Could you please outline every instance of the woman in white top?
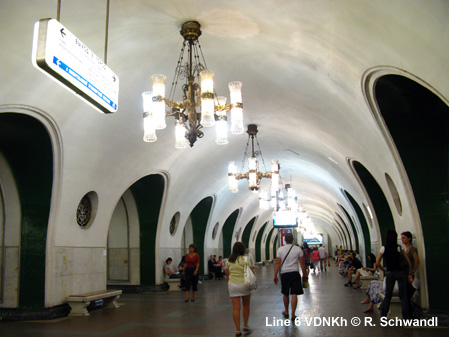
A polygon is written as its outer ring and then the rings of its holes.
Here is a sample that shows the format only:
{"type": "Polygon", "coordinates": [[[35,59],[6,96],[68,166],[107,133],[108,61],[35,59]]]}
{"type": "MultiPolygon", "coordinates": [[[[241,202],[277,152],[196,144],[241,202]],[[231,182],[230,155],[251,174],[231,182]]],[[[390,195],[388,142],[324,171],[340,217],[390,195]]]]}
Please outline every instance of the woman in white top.
{"type": "Polygon", "coordinates": [[[241,242],[236,242],[233,247],[232,252],[226,263],[225,272],[227,277],[229,294],[231,298],[233,306],[233,318],[236,328],[236,336],[241,336],[242,334],[240,327],[240,315],[241,301],[243,306],[243,315],[244,327],[242,331],[249,332],[248,322],[250,311],[250,303],[251,291],[244,285],[244,268],[246,263],[248,263],[252,271],[254,272],[251,262],[245,255],[245,245],[241,242]]]}

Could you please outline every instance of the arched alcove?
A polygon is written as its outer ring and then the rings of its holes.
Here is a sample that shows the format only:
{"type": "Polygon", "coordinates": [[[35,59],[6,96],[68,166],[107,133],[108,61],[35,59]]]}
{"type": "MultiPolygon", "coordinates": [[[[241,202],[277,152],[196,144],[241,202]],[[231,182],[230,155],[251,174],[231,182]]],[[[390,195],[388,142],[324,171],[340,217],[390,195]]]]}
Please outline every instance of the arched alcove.
{"type": "Polygon", "coordinates": [[[134,199],[137,210],[140,235],[139,239],[140,253],[140,283],[142,286],[155,285],[156,251],[156,235],[165,187],[165,180],[163,176],[159,174],[153,174],[141,178],[129,188],[134,199]]]}
{"type": "Polygon", "coordinates": [[[272,235],[274,231],[274,226],[269,232],[267,238],[265,242],[265,260],[270,260],[270,250],[271,246],[270,244],[272,239],[272,235]]]}
{"type": "Polygon", "coordinates": [[[203,275],[206,269],[204,265],[206,259],[204,255],[204,251],[205,235],[207,226],[213,203],[213,197],[206,197],[197,204],[190,214],[190,218],[192,223],[193,235],[193,241],[197,248],[197,252],[200,257],[200,261],[199,274],[203,275]]]}
{"type": "Polygon", "coordinates": [[[364,165],[357,161],[352,161],[351,164],[363,185],[364,188],[368,195],[367,196],[371,201],[372,206],[373,204],[374,211],[380,231],[381,240],[385,240],[385,234],[387,230],[395,230],[395,226],[393,216],[387,200],[384,193],[374,177],[364,165]]]}
{"type": "Polygon", "coordinates": [[[256,262],[258,262],[262,261],[262,245],[261,243],[264,232],[268,222],[266,222],[258,231],[256,239],[255,249],[256,251],[256,257],[255,255],[256,262]]]}
{"type": "Polygon", "coordinates": [[[47,231],[50,213],[53,177],[53,151],[51,139],[44,125],[36,119],[28,115],[17,113],[0,113],[0,151],[8,163],[13,175],[19,196],[20,210],[20,223],[15,224],[20,227],[20,247],[17,251],[18,284],[15,286],[18,291],[18,302],[16,306],[23,308],[41,308],[45,306],[46,245],[47,241],[47,231]]]}
{"type": "Polygon", "coordinates": [[[234,231],[234,228],[238,218],[240,211],[240,209],[236,209],[231,215],[229,215],[224,224],[222,228],[223,244],[223,256],[226,258],[230,256],[231,255],[232,235],[234,231]]]}
{"type": "MultiPolygon", "coordinates": [[[[449,142],[449,109],[447,99],[443,99],[435,90],[421,80],[408,73],[396,71],[396,74],[388,74],[380,77],[375,81],[374,95],[383,119],[406,172],[405,182],[409,181],[419,214],[424,242],[418,249],[425,250],[425,262],[427,278],[428,290],[430,308],[437,310],[446,310],[447,306],[444,296],[439,291],[446,288],[445,279],[439,276],[440,265],[439,261],[446,261],[449,257],[446,239],[449,235],[449,219],[447,215],[449,211],[449,158],[448,154],[449,142]]],[[[421,237],[418,227],[413,234],[421,237]]]]}
{"type": "Polygon", "coordinates": [[[254,224],[256,220],[256,217],[253,217],[247,224],[245,227],[243,232],[241,241],[242,241],[246,248],[249,248],[250,242],[250,235],[254,224]]]}
{"type": "Polygon", "coordinates": [[[344,189],[344,193],[347,198],[351,204],[356,213],[360,223],[362,230],[364,240],[365,252],[366,258],[369,253],[372,253],[371,248],[371,239],[369,230],[366,219],[361,208],[357,202],[352,196],[350,193],[345,190],[344,189]]]}

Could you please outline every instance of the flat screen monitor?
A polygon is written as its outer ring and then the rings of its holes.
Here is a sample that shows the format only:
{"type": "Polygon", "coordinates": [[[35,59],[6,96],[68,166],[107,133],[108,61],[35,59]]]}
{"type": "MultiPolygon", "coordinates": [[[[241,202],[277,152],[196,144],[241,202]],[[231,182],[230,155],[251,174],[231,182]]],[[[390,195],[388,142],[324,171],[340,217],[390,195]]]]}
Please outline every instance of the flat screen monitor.
{"type": "Polygon", "coordinates": [[[297,227],[298,225],[296,212],[292,211],[280,211],[278,212],[273,212],[273,226],[278,228],[282,228],[297,227]]]}
{"type": "Polygon", "coordinates": [[[322,233],[314,234],[304,233],[303,236],[303,241],[308,243],[309,246],[323,244],[323,235],[322,233]]]}

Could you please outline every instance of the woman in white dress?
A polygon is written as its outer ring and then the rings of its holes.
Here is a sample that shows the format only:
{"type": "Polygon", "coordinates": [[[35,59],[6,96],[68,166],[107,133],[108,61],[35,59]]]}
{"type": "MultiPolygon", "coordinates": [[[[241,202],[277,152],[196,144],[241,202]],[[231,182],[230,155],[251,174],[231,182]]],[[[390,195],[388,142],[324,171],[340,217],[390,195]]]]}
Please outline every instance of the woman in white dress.
{"type": "Polygon", "coordinates": [[[233,306],[233,318],[236,328],[236,336],[241,336],[242,334],[240,327],[240,316],[241,302],[243,307],[243,318],[244,324],[243,331],[249,332],[248,322],[250,311],[250,303],[251,291],[244,285],[244,267],[247,262],[254,273],[254,271],[250,261],[245,255],[245,245],[241,242],[236,242],[233,247],[232,252],[226,263],[225,271],[228,282],[229,295],[231,298],[233,306]]]}

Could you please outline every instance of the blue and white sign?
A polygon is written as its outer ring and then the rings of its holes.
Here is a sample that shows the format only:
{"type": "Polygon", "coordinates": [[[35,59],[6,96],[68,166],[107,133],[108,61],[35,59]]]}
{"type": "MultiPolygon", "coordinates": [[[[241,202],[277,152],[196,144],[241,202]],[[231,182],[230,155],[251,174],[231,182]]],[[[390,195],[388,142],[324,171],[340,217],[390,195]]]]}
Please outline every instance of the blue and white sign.
{"type": "Polygon", "coordinates": [[[64,86],[82,97],[86,101],[102,112],[107,113],[117,112],[118,106],[119,78],[109,67],[75,36],[71,33],[60,23],[56,20],[52,19],[43,19],[35,23],[33,43],[32,60],[34,66],[57,81],[64,86]]]}

